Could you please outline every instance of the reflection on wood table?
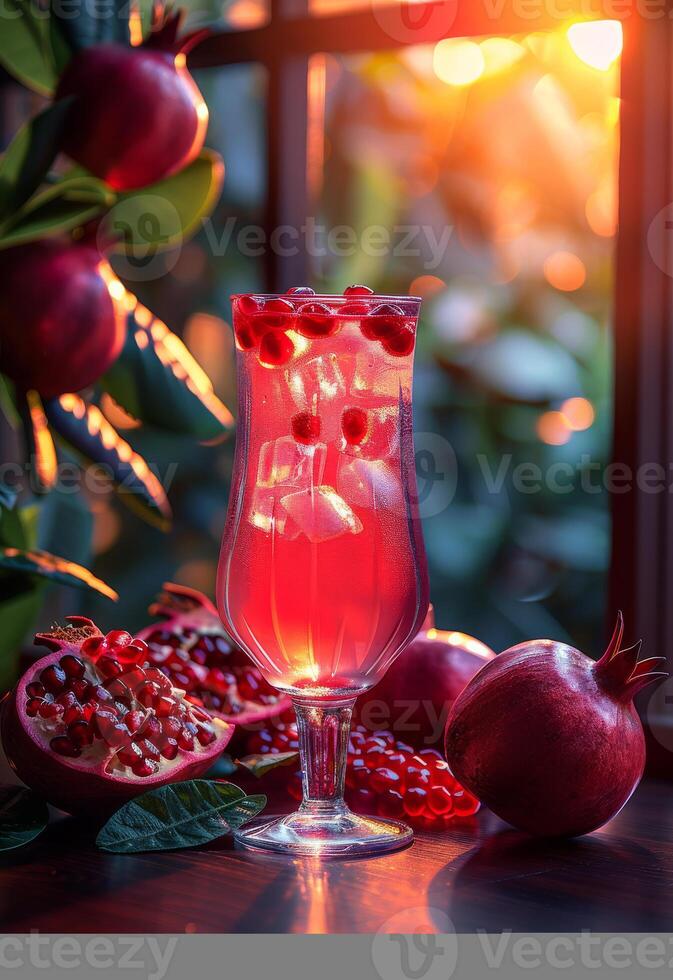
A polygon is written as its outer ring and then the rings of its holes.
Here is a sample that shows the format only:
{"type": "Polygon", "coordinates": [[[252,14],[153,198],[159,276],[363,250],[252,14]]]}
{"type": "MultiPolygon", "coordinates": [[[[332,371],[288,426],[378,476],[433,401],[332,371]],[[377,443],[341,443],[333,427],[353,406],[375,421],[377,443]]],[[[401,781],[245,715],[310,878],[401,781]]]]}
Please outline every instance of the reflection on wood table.
{"type": "Polygon", "coordinates": [[[673,904],[669,901],[673,884],[673,785],[647,780],[624,810],[600,832],[571,842],[535,841],[516,833],[486,811],[446,835],[419,834],[410,849],[377,858],[321,863],[311,859],[293,859],[240,849],[227,840],[189,851],[118,856],[95,851],[92,828],[70,818],[58,819],[40,840],[22,851],[6,853],[0,861],[0,914],[4,932],[253,932],[375,932],[395,915],[394,931],[439,931],[447,915],[457,932],[487,931],[672,931],[673,904]]]}

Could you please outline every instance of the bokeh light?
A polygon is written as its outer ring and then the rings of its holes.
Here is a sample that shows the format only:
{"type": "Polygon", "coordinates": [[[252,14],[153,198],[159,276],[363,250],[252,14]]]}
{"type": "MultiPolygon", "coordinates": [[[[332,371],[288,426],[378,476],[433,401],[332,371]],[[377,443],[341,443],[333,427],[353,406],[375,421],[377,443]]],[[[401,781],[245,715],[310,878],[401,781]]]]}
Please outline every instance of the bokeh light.
{"type": "Polygon", "coordinates": [[[524,56],[525,50],[522,45],[508,38],[493,37],[485,40],[479,45],[484,59],[485,74],[495,74],[511,67],[524,56]]]}
{"type": "Polygon", "coordinates": [[[543,269],[545,278],[552,286],[561,291],[573,291],[582,287],[586,279],[586,268],[580,257],[570,251],[560,250],[553,253],[545,260],[543,269]]]}
{"type": "Polygon", "coordinates": [[[573,397],[564,401],[561,407],[560,411],[567,426],[574,431],[583,431],[589,428],[593,424],[595,417],[595,412],[592,403],[587,399],[583,397],[573,397]]]}
{"type": "Polygon", "coordinates": [[[549,445],[556,446],[563,445],[569,441],[571,435],[571,431],[566,422],[564,415],[559,411],[547,411],[539,416],[536,425],[537,434],[541,441],[549,445]]]}
{"type": "Polygon", "coordinates": [[[465,40],[445,39],[437,43],[434,49],[433,62],[434,71],[441,81],[454,86],[464,86],[472,84],[483,74],[485,66],[485,59],[480,45],[474,42],[465,40]]]}
{"type": "Polygon", "coordinates": [[[587,65],[597,70],[607,71],[621,54],[623,45],[623,33],[621,23],[615,19],[591,22],[577,23],[570,26],[567,33],[569,42],[576,56],[587,65]]]}
{"type": "Polygon", "coordinates": [[[436,276],[430,275],[422,275],[417,277],[410,283],[409,290],[409,295],[414,296],[419,296],[425,299],[428,299],[435,295],[442,292],[446,289],[446,283],[441,279],[436,276]]]}

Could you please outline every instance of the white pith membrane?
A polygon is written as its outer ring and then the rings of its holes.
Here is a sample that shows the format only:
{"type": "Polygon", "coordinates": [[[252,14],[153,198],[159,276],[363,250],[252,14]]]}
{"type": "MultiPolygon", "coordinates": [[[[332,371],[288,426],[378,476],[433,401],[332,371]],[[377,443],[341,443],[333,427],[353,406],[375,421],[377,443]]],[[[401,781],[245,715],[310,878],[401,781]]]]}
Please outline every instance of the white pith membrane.
{"type": "MultiPolygon", "coordinates": [[[[142,781],[181,764],[185,757],[208,753],[227,726],[223,722],[209,716],[207,721],[192,714],[194,707],[185,697],[185,691],[173,687],[171,693],[164,694],[176,702],[176,712],[170,716],[206,727],[214,733],[214,738],[205,746],[194,736],[194,747],[189,749],[179,748],[175,759],[168,759],[161,755],[156,771],[148,775],[138,775],[119,758],[118,752],[133,741],[145,738],[155,745],[156,739],[150,734],[145,735],[149,720],[157,715],[154,707],[146,707],[137,700],[135,692],[129,684],[125,684],[130,696],[125,698],[131,703],[128,712],[137,711],[142,713],[143,721],[121,746],[111,746],[95,730],[92,744],[80,746],[80,755],[74,756],[58,754],[49,744],[54,737],[69,735],[62,717],[44,718],[39,714],[26,716],[32,724],[42,746],[68,764],[83,768],[100,769],[105,773],[142,781]]],[[[124,683],[124,676],[137,669],[152,666],[148,663],[141,665],[122,665],[123,673],[112,677],[106,676],[96,668],[95,663],[77,652],[62,656],[75,656],[85,664],[85,673],[82,679],[92,684],[104,687],[112,681],[119,680],[124,683]]],[[[114,697],[113,701],[98,704],[100,709],[114,710],[123,724],[124,714],[116,707],[120,700],[114,697]]],[[[72,679],[68,678],[65,690],[54,695],[47,690],[43,698],[48,701],[56,701],[60,694],[71,689],[72,679]]],[[[40,676],[44,667],[33,675],[26,684],[41,683],[40,676]]],[[[24,710],[31,698],[25,690],[24,710]]],[[[60,662],[54,659],[54,666],[60,662]]]]}

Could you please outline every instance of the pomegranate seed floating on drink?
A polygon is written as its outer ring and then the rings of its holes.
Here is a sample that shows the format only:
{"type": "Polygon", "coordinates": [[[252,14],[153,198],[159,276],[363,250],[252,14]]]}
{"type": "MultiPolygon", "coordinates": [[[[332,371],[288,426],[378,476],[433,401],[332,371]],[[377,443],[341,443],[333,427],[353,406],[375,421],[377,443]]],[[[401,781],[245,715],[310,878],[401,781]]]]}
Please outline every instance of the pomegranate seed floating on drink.
{"type": "Polygon", "coordinates": [[[342,431],[345,439],[351,445],[358,445],[363,442],[367,434],[368,428],[368,421],[366,412],[359,408],[349,408],[344,411],[341,422],[342,431]]]}
{"type": "Polygon", "coordinates": [[[286,291],[286,295],[297,295],[302,296],[315,295],[315,290],[310,287],[302,286],[292,287],[286,291]]]}
{"type": "Polygon", "coordinates": [[[308,445],[317,442],[320,436],[321,426],[320,418],[307,412],[297,414],[292,420],[292,433],[296,441],[308,445]]]}
{"type": "Polygon", "coordinates": [[[362,296],[373,295],[373,290],[369,287],[362,285],[356,284],[348,286],[344,290],[343,295],[348,296],[362,296]]]}
{"type": "Polygon", "coordinates": [[[288,362],[294,351],[294,346],[292,340],[285,334],[279,331],[271,330],[262,337],[260,345],[259,358],[261,363],[269,367],[273,367],[282,365],[288,362]]]}
{"type": "Polygon", "coordinates": [[[299,333],[308,338],[329,336],[337,331],[339,325],[338,321],[328,306],[322,303],[316,302],[305,304],[301,309],[297,321],[297,329],[299,333]]]}

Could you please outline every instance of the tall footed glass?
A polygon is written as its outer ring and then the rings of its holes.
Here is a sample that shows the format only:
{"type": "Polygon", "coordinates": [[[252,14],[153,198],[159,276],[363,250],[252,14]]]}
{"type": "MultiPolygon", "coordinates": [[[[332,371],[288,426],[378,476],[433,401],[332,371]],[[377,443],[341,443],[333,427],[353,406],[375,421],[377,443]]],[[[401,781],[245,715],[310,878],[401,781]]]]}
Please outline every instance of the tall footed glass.
{"type": "Polygon", "coordinates": [[[344,802],[344,775],[352,709],[357,696],[374,685],[419,629],[428,606],[427,571],[417,504],[412,428],[412,365],[420,300],[406,297],[359,296],[308,296],[295,293],[283,296],[240,295],[233,298],[238,367],[239,410],[234,472],[218,573],[218,606],[224,624],[274,687],[290,694],[296,711],[303,776],[303,801],[295,814],[276,818],[263,817],[239,831],[237,839],[250,846],[292,853],[331,856],[369,853],[397,848],[411,841],[411,829],[399,821],[353,814],[344,802]]]}

